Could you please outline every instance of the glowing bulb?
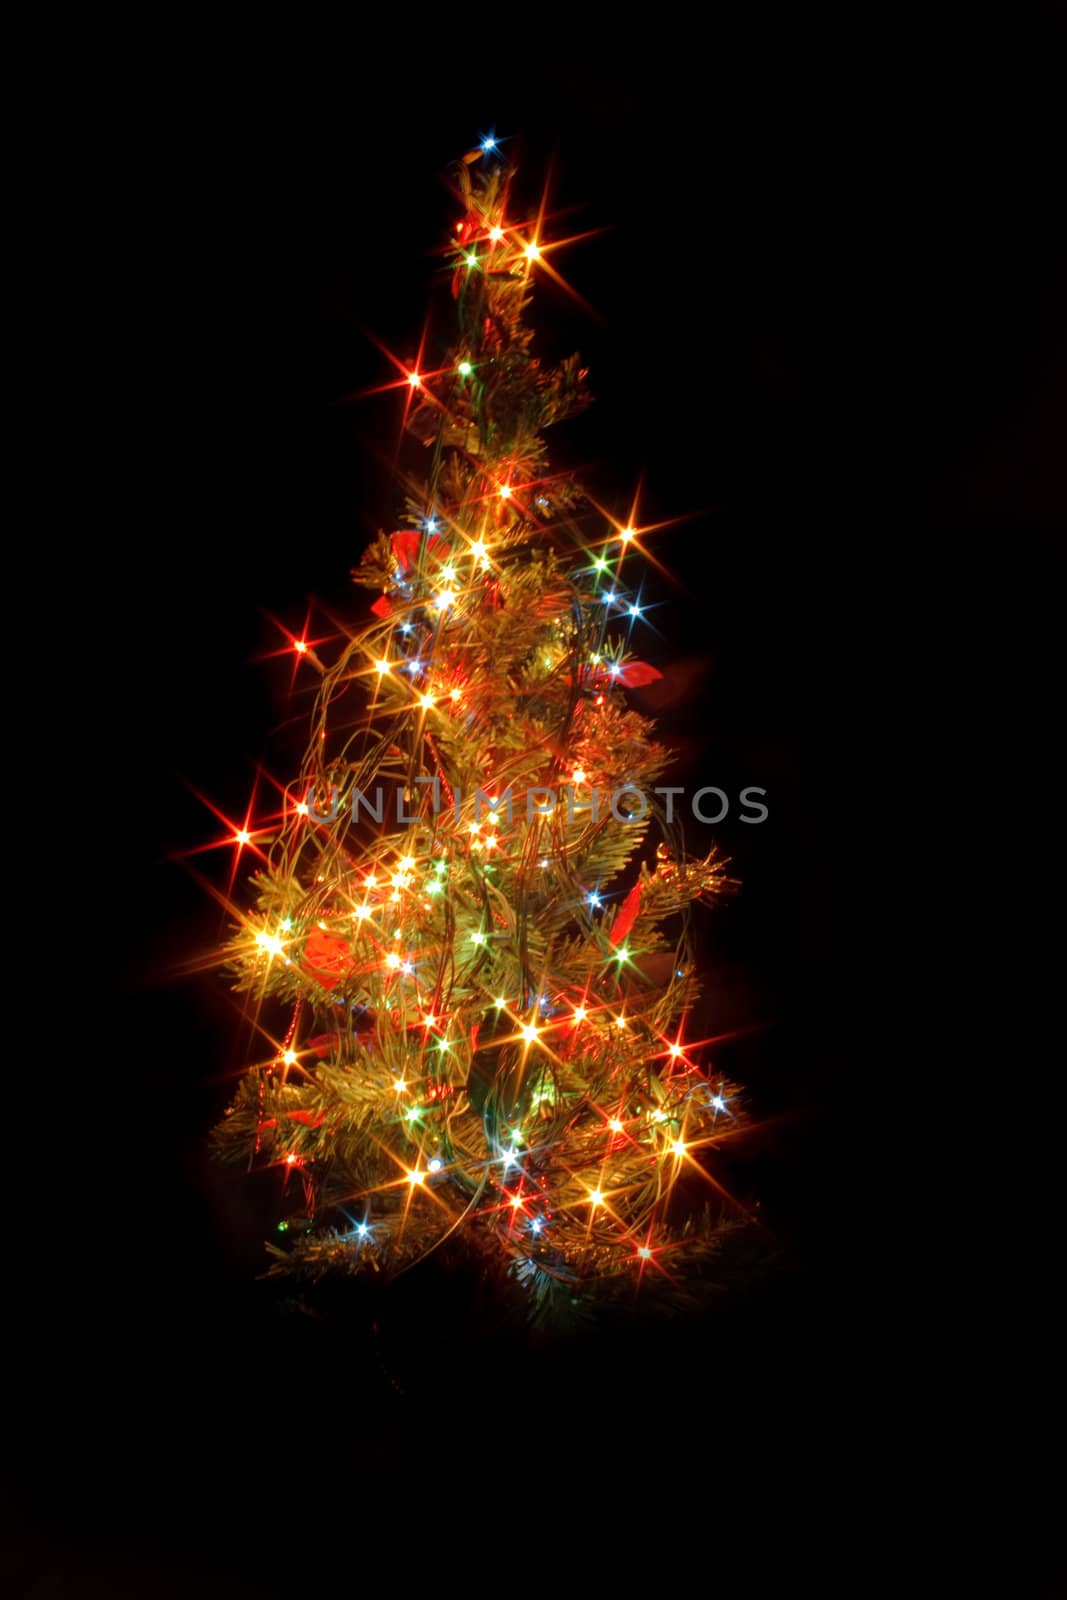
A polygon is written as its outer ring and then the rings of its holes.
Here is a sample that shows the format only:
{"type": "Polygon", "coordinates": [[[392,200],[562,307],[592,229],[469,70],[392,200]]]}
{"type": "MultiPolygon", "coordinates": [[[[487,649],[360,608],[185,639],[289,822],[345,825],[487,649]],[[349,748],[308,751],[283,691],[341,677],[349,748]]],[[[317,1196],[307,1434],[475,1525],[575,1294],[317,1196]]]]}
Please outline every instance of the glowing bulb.
{"type": "Polygon", "coordinates": [[[460,375],[465,377],[470,375],[473,370],[472,364],[467,359],[458,363],[457,370],[460,375]]]}
{"type": "Polygon", "coordinates": [[[365,904],[356,908],[353,914],[357,920],[362,921],[371,915],[371,909],[365,904]]]}
{"type": "Polygon", "coordinates": [[[525,255],[529,260],[534,261],[540,258],[540,249],[536,243],[532,242],[525,247],[525,255]]]}
{"type": "Polygon", "coordinates": [[[483,151],[487,153],[496,148],[496,142],[495,137],[487,136],[483,138],[481,147],[483,151]]]}
{"type": "Polygon", "coordinates": [[[375,669],[379,675],[383,675],[389,672],[390,668],[390,662],[385,658],[381,658],[375,662],[375,669]]]}
{"type": "Polygon", "coordinates": [[[651,1249],[646,1246],[640,1248],[638,1251],[639,1258],[646,1261],[651,1259],[652,1253],[651,1249]]]}
{"type": "Polygon", "coordinates": [[[408,383],[413,389],[419,387],[421,383],[421,378],[418,374],[413,372],[408,377],[408,383]]]}
{"type": "Polygon", "coordinates": [[[283,1063],[288,1066],[294,1065],[297,1061],[297,1053],[291,1047],[284,1052],[282,1059],[283,1063]]]}
{"type": "Polygon", "coordinates": [[[406,1120],[410,1122],[417,1121],[420,1114],[418,1107],[411,1107],[406,1114],[406,1120]]]}
{"type": "Polygon", "coordinates": [[[526,1043],[533,1043],[538,1037],[538,1030],[533,1024],[525,1024],[520,1029],[521,1035],[526,1043]]]}
{"type": "Polygon", "coordinates": [[[621,1015],[616,1020],[616,1026],[620,1029],[625,1029],[627,1026],[627,1019],[621,1015]]]}
{"type": "Polygon", "coordinates": [[[620,537],[623,543],[629,543],[636,535],[636,530],[631,526],[627,526],[620,531],[620,537]]]}
{"type": "Polygon", "coordinates": [[[251,842],[251,833],[245,829],[237,830],[234,841],[243,846],[251,842]]]}
{"type": "Polygon", "coordinates": [[[439,610],[447,609],[454,605],[457,597],[455,592],[450,590],[445,590],[437,594],[434,599],[435,607],[439,610]]]}
{"type": "Polygon", "coordinates": [[[683,1053],[682,1048],[678,1043],[672,1043],[669,1048],[669,1054],[673,1057],[678,1057],[683,1053]]]}
{"type": "Polygon", "coordinates": [[[674,1141],[671,1146],[671,1151],[676,1157],[680,1157],[684,1156],[687,1150],[687,1146],[683,1140],[679,1139],[674,1141]]]}
{"type": "Polygon", "coordinates": [[[461,691],[455,688],[449,692],[450,694],[449,698],[454,702],[458,702],[461,698],[461,691]]]}
{"type": "Polygon", "coordinates": [[[500,1010],[505,1008],[507,1003],[505,999],[498,997],[494,1002],[496,1009],[500,1010]]]}
{"type": "Polygon", "coordinates": [[[441,1160],[435,1157],[430,1160],[428,1164],[428,1168],[429,1172],[434,1173],[441,1172],[443,1164],[441,1160]]]}
{"type": "Polygon", "coordinates": [[[394,1080],[393,1088],[397,1092],[404,1092],[406,1089],[406,1081],[401,1078],[394,1080]]]}
{"type": "Polygon", "coordinates": [[[426,1174],[418,1169],[407,1172],[407,1180],[412,1187],[420,1185],[425,1181],[426,1174]]]}
{"type": "Polygon", "coordinates": [[[490,229],[488,237],[493,242],[498,242],[504,237],[504,230],[498,225],[490,229]]]}
{"type": "Polygon", "coordinates": [[[465,257],[465,264],[470,268],[476,267],[478,264],[478,256],[473,252],[469,252],[465,257]]]}
{"type": "Polygon", "coordinates": [[[401,957],[394,952],[390,952],[386,957],[386,966],[391,969],[397,969],[401,964],[401,957]]]}
{"type": "Polygon", "coordinates": [[[512,496],[512,489],[510,485],[504,484],[499,489],[499,497],[506,500],[512,496]]]}
{"type": "Polygon", "coordinates": [[[297,1158],[294,1153],[289,1153],[286,1158],[286,1163],[289,1165],[295,1165],[297,1158]]]}
{"type": "Polygon", "coordinates": [[[587,1014],[586,1008],[583,1006],[577,1006],[574,1011],[573,1016],[575,1023],[581,1023],[585,1018],[587,1014]]]}
{"type": "Polygon", "coordinates": [[[576,769],[572,776],[572,782],[576,784],[583,784],[586,780],[586,772],[582,769],[576,769]]]}
{"type": "Polygon", "coordinates": [[[603,1192],[597,1189],[589,1193],[589,1200],[594,1207],[599,1206],[603,1203],[604,1199],[603,1192]]]}
{"type": "Polygon", "coordinates": [[[622,1132],[624,1125],[618,1118],[614,1118],[609,1121],[608,1127],[611,1131],[617,1133],[622,1132]]]}
{"type": "Polygon", "coordinates": [[[425,710],[432,709],[435,703],[433,696],[426,692],[421,698],[419,702],[421,708],[425,710]]]}
{"type": "Polygon", "coordinates": [[[483,932],[477,931],[471,934],[471,939],[473,943],[479,946],[485,944],[486,936],[483,932]]]}
{"type": "Polygon", "coordinates": [[[523,1204],[522,1196],[515,1195],[511,1197],[510,1203],[513,1208],[517,1210],[521,1208],[523,1204]]]}
{"type": "Polygon", "coordinates": [[[305,816],[309,815],[309,807],[307,802],[302,801],[297,803],[295,808],[298,815],[305,816]]]}
{"type": "Polygon", "coordinates": [[[294,642],[294,648],[297,653],[301,654],[306,653],[308,646],[303,640],[298,640],[294,642]]]}
{"type": "Polygon", "coordinates": [[[487,559],[487,547],[483,541],[479,539],[471,543],[471,550],[472,554],[481,560],[487,559]]]}
{"type": "Polygon", "coordinates": [[[441,577],[449,585],[453,584],[456,580],[457,575],[455,570],[450,563],[441,569],[441,577]]]}
{"type": "Polygon", "coordinates": [[[642,615],[641,608],[636,604],[632,604],[629,609],[629,613],[633,618],[638,618],[642,615]]]}
{"type": "Polygon", "coordinates": [[[415,859],[409,855],[405,855],[399,859],[398,865],[400,870],[405,873],[411,871],[415,864],[415,859]]]}

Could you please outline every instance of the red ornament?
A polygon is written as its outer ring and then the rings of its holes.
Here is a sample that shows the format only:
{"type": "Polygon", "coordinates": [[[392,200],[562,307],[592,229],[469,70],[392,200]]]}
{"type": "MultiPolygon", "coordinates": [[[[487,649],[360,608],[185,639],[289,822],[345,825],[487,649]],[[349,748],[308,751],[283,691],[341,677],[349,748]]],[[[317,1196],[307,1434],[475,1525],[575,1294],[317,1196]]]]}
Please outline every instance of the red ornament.
{"type": "Polygon", "coordinates": [[[635,660],[625,663],[617,675],[617,681],[627,687],[634,688],[643,686],[662,678],[663,674],[659,670],[647,663],[635,660]]]}
{"type": "Polygon", "coordinates": [[[353,970],[354,963],[350,947],[345,941],[315,929],[308,937],[305,944],[303,969],[306,975],[316,981],[325,989],[331,989],[353,970]]]}
{"type": "Polygon", "coordinates": [[[643,888],[643,883],[639,880],[631,889],[616,914],[609,937],[611,945],[618,945],[628,934],[639,912],[643,888]]]}

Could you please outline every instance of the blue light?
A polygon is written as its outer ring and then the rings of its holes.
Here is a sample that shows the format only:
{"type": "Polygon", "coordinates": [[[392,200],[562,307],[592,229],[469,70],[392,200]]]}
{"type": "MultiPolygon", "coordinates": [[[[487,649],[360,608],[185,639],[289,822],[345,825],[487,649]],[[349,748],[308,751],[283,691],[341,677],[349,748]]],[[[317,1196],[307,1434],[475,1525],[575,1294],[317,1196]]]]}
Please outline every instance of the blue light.
{"type": "Polygon", "coordinates": [[[587,895],[587,901],[590,906],[598,907],[602,904],[598,893],[594,892],[589,892],[587,895]]]}
{"type": "Polygon", "coordinates": [[[530,1224],[530,1231],[535,1234],[540,1234],[544,1226],[542,1218],[537,1217],[532,1220],[530,1224]]]}
{"type": "Polygon", "coordinates": [[[436,518],[431,517],[426,520],[425,526],[428,533],[435,533],[439,527],[436,518]]]}
{"type": "Polygon", "coordinates": [[[414,972],[414,966],[409,962],[405,962],[402,964],[401,971],[407,975],[412,975],[414,972]]]}
{"type": "Polygon", "coordinates": [[[406,635],[412,632],[412,623],[404,623],[400,625],[400,631],[406,635]]]}
{"type": "Polygon", "coordinates": [[[602,604],[609,605],[615,602],[615,595],[614,591],[604,591],[601,595],[602,604]]]}
{"type": "Polygon", "coordinates": [[[407,663],[406,669],[413,674],[422,670],[421,660],[415,659],[407,663]]]}
{"type": "Polygon", "coordinates": [[[428,1164],[428,1170],[432,1173],[436,1173],[442,1170],[443,1163],[440,1159],[435,1157],[430,1160],[428,1164]]]}
{"type": "Polygon", "coordinates": [[[496,141],[494,137],[486,136],[482,142],[482,149],[484,152],[488,152],[496,148],[496,141]]]}
{"type": "Polygon", "coordinates": [[[635,618],[639,618],[642,614],[640,606],[636,604],[632,604],[629,609],[630,615],[635,618]]]}
{"type": "Polygon", "coordinates": [[[609,667],[609,674],[613,677],[618,677],[621,672],[621,668],[618,663],[611,663],[609,667]]]}

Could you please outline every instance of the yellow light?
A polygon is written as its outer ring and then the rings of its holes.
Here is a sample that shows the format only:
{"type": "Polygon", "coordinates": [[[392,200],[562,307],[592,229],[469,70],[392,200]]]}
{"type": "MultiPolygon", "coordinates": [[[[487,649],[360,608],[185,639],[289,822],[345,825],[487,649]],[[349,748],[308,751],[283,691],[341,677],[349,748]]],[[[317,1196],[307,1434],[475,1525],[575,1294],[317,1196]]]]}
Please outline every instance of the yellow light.
{"type": "Polygon", "coordinates": [[[441,572],[441,576],[444,581],[450,585],[456,581],[457,574],[454,568],[449,564],[442,568],[441,572]]]}
{"type": "Polygon", "coordinates": [[[383,675],[389,672],[390,668],[390,663],[386,658],[382,658],[375,662],[375,669],[379,675],[383,675]]]}
{"type": "Polygon", "coordinates": [[[499,226],[494,226],[489,232],[488,238],[493,242],[498,242],[503,238],[504,234],[503,229],[499,226]]]}
{"type": "Polygon", "coordinates": [[[433,1028],[436,1024],[436,1016],[429,1014],[423,1017],[423,1025],[428,1028],[433,1028]]]}
{"type": "Polygon", "coordinates": [[[604,1199],[603,1192],[598,1189],[590,1192],[589,1201],[594,1207],[599,1206],[603,1203],[604,1199]]]}
{"type": "Polygon", "coordinates": [[[399,1078],[394,1081],[393,1087],[396,1092],[404,1092],[406,1089],[406,1081],[401,1078],[399,1078]]]}
{"type": "Polygon", "coordinates": [[[494,1003],[497,1009],[504,1009],[507,1003],[504,998],[497,998],[494,1003]]]}
{"type": "Polygon", "coordinates": [[[620,1029],[625,1029],[627,1026],[627,1019],[621,1015],[616,1020],[616,1026],[620,1029]]]}
{"type": "Polygon", "coordinates": [[[235,842],[243,846],[251,842],[251,833],[244,829],[236,831],[235,842]]]}
{"type": "Polygon", "coordinates": [[[480,831],[480,823],[476,820],[469,823],[469,830],[472,835],[477,835],[480,831]]]}
{"type": "Polygon", "coordinates": [[[499,494],[502,499],[509,499],[512,495],[512,489],[510,485],[505,484],[500,487],[499,494]]]}
{"type": "Polygon", "coordinates": [[[661,1110],[657,1109],[650,1113],[650,1120],[655,1123],[661,1123],[666,1120],[666,1114],[661,1110]]]}
{"type": "Polygon", "coordinates": [[[517,1195],[512,1197],[510,1203],[514,1209],[520,1209],[524,1203],[521,1196],[517,1195]]]}
{"type": "Polygon", "coordinates": [[[455,687],[450,693],[450,699],[454,702],[458,702],[461,698],[461,691],[455,687]]]}
{"type": "Polygon", "coordinates": [[[356,908],[353,914],[358,920],[362,921],[371,915],[371,909],[365,904],[356,908]]]}
{"type": "Polygon", "coordinates": [[[309,807],[307,803],[303,801],[297,803],[296,808],[297,815],[306,816],[309,814],[309,807]]]}
{"type": "Polygon", "coordinates": [[[610,1120],[608,1125],[610,1130],[616,1133],[623,1131],[623,1124],[617,1117],[610,1120]]]}
{"type": "Polygon", "coordinates": [[[432,709],[435,703],[433,696],[426,692],[421,698],[419,703],[423,710],[427,710],[432,709]]]}
{"type": "Polygon", "coordinates": [[[449,608],[454,605],[457,597],[455,591],[449,590],[445,590],[438,593],[434,598],[434,605],[439,610],[443,610],[449,608]]]}
{"type": "Polygon", "coordinates": [[[539,259],[541,253],[537,243],[532,242],[525,247],[525,254],[529,260],[533,261],[539,259]]]}
{"type": "Polygon", "coordinates": [[[391,969],[397,969],[401,964],[401,957],[394,952],[390,952],[386,957],[386,965],[391,969]]]}
{"type": "Polygon", "coordinates": [[[370,873],[366,875],[364,882],[367,889],[373,889],[376,885],[376,877],[374,873],[370,873]]]}
{"type": "Polygon", "coordinates": [[[484,560],[487,556],[487,545],[480,539],[471,543],[471,552],[478,558],[484,560]]]}
{"type": "Polygon", "coordinates": [[[264,932],[256,934],[256,943],[271,955],[280,955],[284,952],[281,939],[275,935],[270,935],[264,932]]]}
{"type": "Polygon", "coordinates": [[[412,856],[408,855],[400,858],[398,865],[401,871],[406,873],[411,871],[415,864],[415,860],[412,856]]]}
{"type": "Polygon", "coordinates": [[[671,1151],[677,1158],[685,1155],[688,1148],[683,1140],[679,1139],[674,1141],[671,1146],[671,1151]]]}
{"type": "Polygon", "coordinates": [[[401,895],[399,889],[394,889],[390,897],[391,903],[396,903],[401,899],[401,895]]]}
{"type": "Polygon", "coordinates": [[[294,1065],[297,1061],[297,1053],[291,1047],[284,1052],[282,1057],[283,1063],[289,1066],[294,1065]]]}
{"type": "Polygon", "coordinates": [[[415,1186],[423,1184],[426,1174],[418,1169],[407,1172],[407,1179],[410,1185],[415,1186]]]}
{"type": "Polygon", "coordinates": [[[623,543],[629,543],[636,535],[636,530],[631,526],[627,526],[620,531],[620,537],[623,543]]]}
{"type": "Polygon", "coordinates": [[[538,1037],[539,1030],[532,1024],[526,1024],[521,1027],[521,1035],[525,1042],[530,1043],[534,1042],[538,1037]]]}
{"type": "Polygon", "coordinates": [[[572,776],[572,783],[581,784],[586,781],[586,773],[581,769],[576,769],[572,776]]]}
{"type": "Polygon", "coordinates": [[[575,1023],[581,1023],[585,1018],[587,1014],[586,1008],[583,1006],[577,1006],[574,1011],[573,1015],[575,1023]]]}

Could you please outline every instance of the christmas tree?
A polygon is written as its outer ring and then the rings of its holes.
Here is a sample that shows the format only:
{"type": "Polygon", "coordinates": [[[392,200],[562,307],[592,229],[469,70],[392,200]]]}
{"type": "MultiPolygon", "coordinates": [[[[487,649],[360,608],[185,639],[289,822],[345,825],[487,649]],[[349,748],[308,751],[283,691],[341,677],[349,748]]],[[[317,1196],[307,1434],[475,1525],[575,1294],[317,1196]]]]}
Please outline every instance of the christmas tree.
{"type": "Polygon", "coordinates": [[[520,1285],[533,1314],[615,1293],[672,1296],[707,1272],[737,1214],[713,1172],[714,1147],[738,1125],[737,1095],[686,1030],[697,992],[687,908],[728,888],[722,860],[687,860],[671,791],[659,783],[670,758],[625,692],[660,676],[630,652],[639,618],[644,529],[598,511],[568,476],[550,472],[543,433],[588,404],[584,372],[575,356],[550,370],[536,359],[525,317],[538,272],[552,270],[542,222],[516,224],[509,212],[510,173],[491,139],[455,169],[462,214],[446,253],[457,331],[452,347],[414,368],[397,363],[407,431],[420,445],[420,475],[407,478],[402,529],[378,535],[352,576],[378,596],[330,666],[306,640],[294,641],[302,669],[322,675],[307,757],[277,823],[237,834],[262,850],[252,910],[240,913],[224,956],[262,1031],[272,1005],[285,1007],[284,1033],[246,1074],[216,1138],[224,1158],[281,1168],[286,1202],[274,1271],[398,1272],[442,1246],[469,1251],[520,1285]]]}

